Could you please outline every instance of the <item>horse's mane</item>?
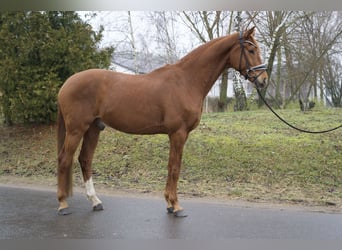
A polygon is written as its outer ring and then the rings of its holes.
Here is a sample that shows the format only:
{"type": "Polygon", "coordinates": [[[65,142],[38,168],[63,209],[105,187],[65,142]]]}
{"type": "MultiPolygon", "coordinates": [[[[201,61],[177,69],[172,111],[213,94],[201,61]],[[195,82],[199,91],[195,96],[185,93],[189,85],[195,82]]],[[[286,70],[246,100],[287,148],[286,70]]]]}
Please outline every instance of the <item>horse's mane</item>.
{"type": "Polygon", "coordinates": [[[213,46],[217,43],[231,35],[227,35],[222,37],[216,38],[210,41],[205,43],[194,49],[189,53],[183,57],[177,62],[175,63],[184,63],[188,61],[190,59],[196,58],[198,55],[202,55],[204,50],[205,50],[208,48],[213,46]]]}

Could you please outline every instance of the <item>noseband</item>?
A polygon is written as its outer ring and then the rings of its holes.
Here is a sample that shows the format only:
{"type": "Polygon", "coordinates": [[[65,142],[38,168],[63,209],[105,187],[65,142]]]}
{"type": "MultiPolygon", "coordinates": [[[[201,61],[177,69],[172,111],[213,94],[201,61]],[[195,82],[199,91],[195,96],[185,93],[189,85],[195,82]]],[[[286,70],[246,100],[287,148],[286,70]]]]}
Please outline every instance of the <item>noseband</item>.
{"type": "Polygon", "coordinates": [[[246,54],[245,52],[245,48],[244,43],[248,43],[255,47],[257,47],[255,44],[250,41],[246,40],[245,41],[243,37],[243,33],[241,30],[240,34],[239,41],[241,49],[240,59],[239,66],[239,71],[244,77],[252,82],[259,88],[258,84],[257,79],[263,72],[267,70],[267,68],[266,64],[262,64],[255,66],[251,67],[246,54]],[[241,70],[242,58],[243,57],[244,57],[246,64],[246,74],[242,74],[241,70]],[[257,76],[255,73],[255,71],[261,71],[257,76]],[[249,79],[254,78],[253,82],[249,79]],[[253,73],[253,75],[249,74],[252,73],[253,73]]]}

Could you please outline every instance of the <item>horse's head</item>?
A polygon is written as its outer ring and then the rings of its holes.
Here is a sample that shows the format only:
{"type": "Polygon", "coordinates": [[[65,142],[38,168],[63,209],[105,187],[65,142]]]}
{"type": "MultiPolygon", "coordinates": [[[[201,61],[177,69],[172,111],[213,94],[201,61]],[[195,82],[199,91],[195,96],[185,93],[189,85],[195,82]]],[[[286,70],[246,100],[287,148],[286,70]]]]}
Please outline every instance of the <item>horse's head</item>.
{"type": "Polygon", "coordinates": [[[262,62],[260,54],[260,49],[255,39],[254,40],[255,27],[252,28],[244,32],[240,32],[238,43],[233,49],[234,54],[232,62],[233,67],[237,70],[247,79],[255,84],[256,88],[263,88],[266,86],[268,77],[266,70],[267,69],[266,65],[262,62]]]}

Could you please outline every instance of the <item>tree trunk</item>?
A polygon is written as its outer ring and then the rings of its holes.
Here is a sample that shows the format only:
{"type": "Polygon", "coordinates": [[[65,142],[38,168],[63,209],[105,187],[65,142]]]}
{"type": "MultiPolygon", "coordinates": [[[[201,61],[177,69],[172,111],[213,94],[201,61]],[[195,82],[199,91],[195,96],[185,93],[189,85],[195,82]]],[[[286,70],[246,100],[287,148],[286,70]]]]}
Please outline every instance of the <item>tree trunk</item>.
{"type": "MultiPolygon", "coordinates": [[[[242,84],[240,74],[235,73],[234,75],[233,82],[233,86],[236,102],[234,106],[234,111],[238,111],[247,110],[247,99],[245,91],[242,84]]],[[[241,11],[238,11],[234,20],[235,24],[235,31],[239,32],[241,29],[241,23],[242,19],[240,15],[241,15],[241,11]]]]}
{"type": "Polygon", "coordinates": [[[218,110],[219,112],[223,112],[226,111],[227,107],[227,96],[228,78],[228,70],[225,70],[222,74],[221,84],[220,85],[220,94],[218,104],[218,110]]]}
{"type": "Polygon", "coordinates": [[[237,72],[234,74],[233,81],[233,87],[236,100],[236,102],[234,106],[234,111],[241,111],[246,110],[248,109],[247,104],[247,99],[246,94],[242,85],[242,81],[239,72],[237,72]]]}
{"type": "Polygon", "coordinates": [[[281,47],[279,45],[277,53],[277,72],[276,81],[275,86],[276,84],[275,93],[275,99],[279,106],[282,106],[282,99],[280,91],[281,83],[281,65],[282,65],[281,61],[282,55],[281,51],[281,47]]]}
{"type": "Polygon", "coordinates": [[[137,61],[137,52],[135,40],[134,31],[132,22],[131,13],[132,12],[128,11],[128,21],[130,29],[130,35],[132,51],[134,60],[134,68],[135,74],[137,74],[139,73],[137,61]]]}

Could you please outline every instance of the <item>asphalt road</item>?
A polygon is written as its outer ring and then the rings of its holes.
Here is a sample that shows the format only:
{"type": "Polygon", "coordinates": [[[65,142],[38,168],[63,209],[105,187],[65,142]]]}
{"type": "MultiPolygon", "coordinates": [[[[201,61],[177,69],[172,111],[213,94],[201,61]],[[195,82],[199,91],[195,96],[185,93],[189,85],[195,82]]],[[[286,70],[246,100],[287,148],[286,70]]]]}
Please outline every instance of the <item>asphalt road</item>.
{"type": "Polygon", "coordinates": [[[90,204],[86,199],[84,194],[76,193],[69,201],[73,214],[66,216],[57,216],[57,204],[55,192],[23,188],[17,188],[0,185],[0,239],[66,239],[70,238],[83,239],[87,238],[96,239],[342,239],[342,214],[333,214],[302,211],[291,209],[248,207],[232,205],[221,203],[186,200],[182,202],[189,216],[185,218],[178,218],[166,213],[164,200],[160,198],[139,198],[105,195],[99,195],[104,204],[105,211],[93,212],[90,204]]]}

